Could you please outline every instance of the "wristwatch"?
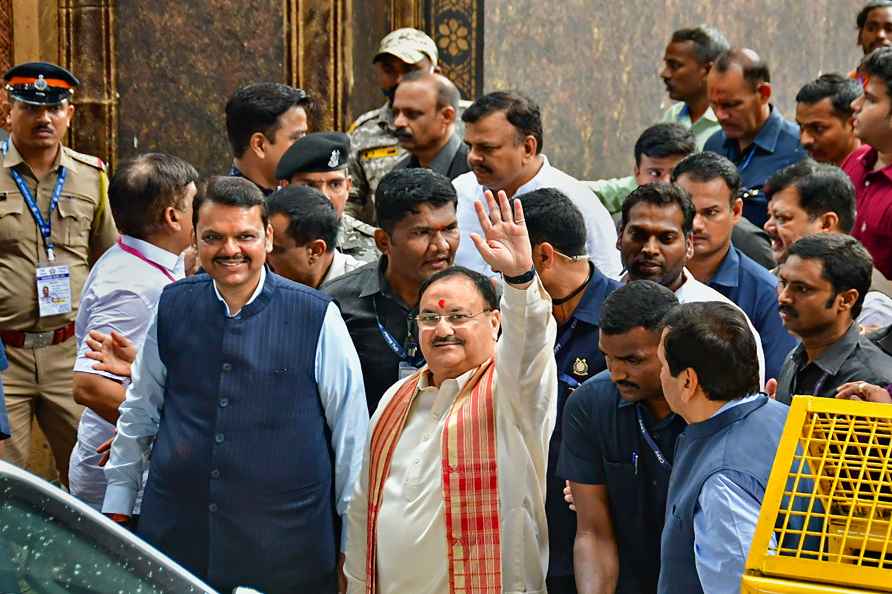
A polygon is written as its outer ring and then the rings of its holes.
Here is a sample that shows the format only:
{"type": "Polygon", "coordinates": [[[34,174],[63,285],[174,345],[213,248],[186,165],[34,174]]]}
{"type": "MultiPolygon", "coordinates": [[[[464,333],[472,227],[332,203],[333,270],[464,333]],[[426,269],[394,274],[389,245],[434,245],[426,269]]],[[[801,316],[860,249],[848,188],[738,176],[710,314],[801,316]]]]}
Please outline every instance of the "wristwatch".
{"type": "Polygon", "coordinates": [[[504,275],[503,274],[503,278],[506,283],[513,284],[524,284],[533,280],[535,277],[536,271],[534,266],[529,271],[521,275],[512,277],[504,275]]]}

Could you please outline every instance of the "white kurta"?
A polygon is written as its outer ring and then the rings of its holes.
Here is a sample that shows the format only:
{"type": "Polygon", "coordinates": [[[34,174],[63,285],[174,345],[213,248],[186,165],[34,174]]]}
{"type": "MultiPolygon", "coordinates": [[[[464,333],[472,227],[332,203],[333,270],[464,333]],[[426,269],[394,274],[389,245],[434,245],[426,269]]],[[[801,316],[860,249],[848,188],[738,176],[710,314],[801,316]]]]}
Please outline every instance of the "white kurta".
{"type": "MultiPolygon", "coordinates": [[[[523,291],[506,286],[501,304],[503,333],[497,345],[494,390],[500,502],[503,592],[545,592],[545,578],[548,562],[548,537],[544,506],[548,447],[556,416],[557,373],[553,352],[556,330],[549,297],[538,281],[523,291]]],[[[451,403],[475,371],[471,370],[457,378],[444,381],[439,388],[429,385],[427,373],[419,381],[419,391],[393,455],[389,476],[385,481],[377,528],[377,573],[379,594],[448,594],[448,559],[441,473],[441,436],[451,403]]],[[[349,594],[365,593],[366,566],[369,447],[367,443],[360,479],[348,513],[348,542],[346,570],[349,594]]],[[[389,388],[371,421],[373,429],[382,411],[404,380],[389,388]]]]}

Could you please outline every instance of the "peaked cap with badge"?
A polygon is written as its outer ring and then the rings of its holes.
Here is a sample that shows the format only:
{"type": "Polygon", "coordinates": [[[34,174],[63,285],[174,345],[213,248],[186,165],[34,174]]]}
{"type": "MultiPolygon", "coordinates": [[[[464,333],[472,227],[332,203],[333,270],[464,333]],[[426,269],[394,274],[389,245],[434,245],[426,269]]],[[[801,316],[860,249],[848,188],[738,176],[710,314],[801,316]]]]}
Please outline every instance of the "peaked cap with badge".
{"type": "MultiPolygon", "coordinates": [[[[19,152],[28,139],[18,138],[15,124],[0,156],[0,214],[8,240],[0,252],[0,268],[16,273],[0,275],[0,333],[10,364],[3,376],[12,435],[0,453],[0,458],[24,468],[30,456],[32,423],[36,420],[50,443],[60,481],[67,486],[69,462],[83,408],[72,397],[73,373],[77,350],[75,326],[82,290],[91,266],[118,238],[107,195],[108,181],[101,159],[74,151],[60,143],[50,171],[37,177],[26,154],[19,152]],[[49,285],[55,298],[51,304],[39,299],[49,285]],[[53,287],[45,281],[48,270],[53,272],[53,287]]],[[[4,74],[5,88],[11,101],[38,106],[56,107],[70,98],[79,81],[72,73],[52,63],[34,62],[16,65],[4,74]]],[[[14,108],[9,115],[13,122],[22,115],[14,108]]]]}
{"type": "Polygon", "coordinates": [[[346,134],[339,132],[320,132],[308,134],[297,141],[281,157],[276,169],[276,177],[280,180],[288,180],[294,175],[300,173],[311,173],[335,171],[347,168],[350,152],[350,137],[346,134]]]}
{"type": "Polygon", "coordinates": [[[44,62],[29,62],[13,66],[4,74],[5,88],[13,99],[34,105],[57,105],[70,98],[74,90],[81,82],[69,71],[52,63],[44,62]]]}

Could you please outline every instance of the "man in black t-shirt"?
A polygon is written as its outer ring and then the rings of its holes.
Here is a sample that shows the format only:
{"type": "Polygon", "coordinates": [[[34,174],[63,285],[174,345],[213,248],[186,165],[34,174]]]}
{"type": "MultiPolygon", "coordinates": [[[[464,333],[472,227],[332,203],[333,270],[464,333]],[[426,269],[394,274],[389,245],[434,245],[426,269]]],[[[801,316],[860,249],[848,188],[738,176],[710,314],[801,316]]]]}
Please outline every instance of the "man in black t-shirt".
{"type": "Polygon", "coordinates": [[[670,290],[651,281],[634,281],[618,289],[605,300],[601,309],[599,348],[605,355],[608,369],[582,384],[567,401],[563,417],[563,435],[557,475],[569,481],[577,513],[577,528],[574,552],[575,579],[579,593],[649,594],[656,592],[660,568],[660,539],[664,519],[669,477],[676,438],[687,426],[682,418],[672,413],[664,398],[660,382],[660,364],[657,358],[662,318],[679,302],[670,290]]]}

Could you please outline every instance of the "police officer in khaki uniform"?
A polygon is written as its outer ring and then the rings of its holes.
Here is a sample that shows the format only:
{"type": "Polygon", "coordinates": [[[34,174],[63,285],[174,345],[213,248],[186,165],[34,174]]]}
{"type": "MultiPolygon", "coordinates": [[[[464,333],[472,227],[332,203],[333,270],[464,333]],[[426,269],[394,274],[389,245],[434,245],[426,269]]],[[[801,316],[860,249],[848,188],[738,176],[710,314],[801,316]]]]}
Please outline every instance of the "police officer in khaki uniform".
{"type": "Polygon", "coordinates": [[[37,62],[17,65],[3,75],[12,108],[7,122],[12,134],[3,146],[0,179],[0,337],[5,344],[10,368],[4,373],[5,399],[13,435],[2,452],[3,458],[21,467],[29,461],[32,419],[36,417],[52,448],[61,482],[67,484],[67,467],[82,409],[72,398],[72,371],[75,357],[74,322],[82,288],[90,267],[116,239],[117,233],[106,195],[108,182],[101,159],[71,151],[61,144],[75,110],[68,100],[79,81],[69,72],[53,64],[37,62]]]}
{"type": "Polygon", "coordinates": [[[374,240],[374,227],[359,220],[344,211],[352,186],[347,170],[350,151],[350,139],[348,135],[338,132],[323,132],[309,134],[294,143],[284,154],[277,165],[276,176],[284,186],[296,184],[310,186],[322,192],[333,205],[341,221],[337,244],[338,251],[364,263],[376,261],[380,255],[374,240]]]}
{"type": "Polygon", "coordinates": [[[435,42],[423,32],[413,28],[402,28],[391,32],[383,38],[373,61],[377,81],[388,101],[379,108],[359,116],[349,129],[353,150],[351,154],[349,171],[353,181],[353,188],[347,209],[350,214],[367,223],[374,224],[374,193],[380,181],[406,153],[395,134],[392,104],[396,88],[402,76],[411,71],[418,70],[435,71],[438,61],[438,52],[435,42]]]}

